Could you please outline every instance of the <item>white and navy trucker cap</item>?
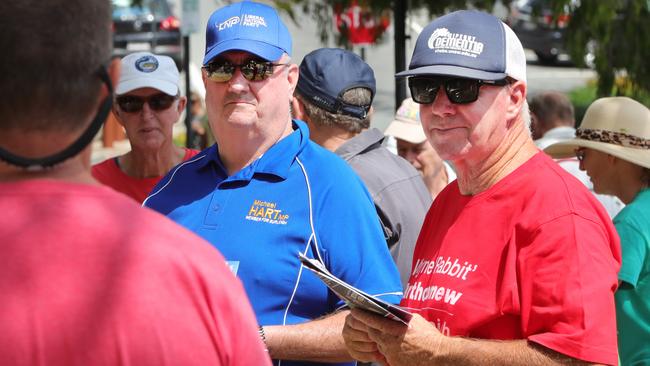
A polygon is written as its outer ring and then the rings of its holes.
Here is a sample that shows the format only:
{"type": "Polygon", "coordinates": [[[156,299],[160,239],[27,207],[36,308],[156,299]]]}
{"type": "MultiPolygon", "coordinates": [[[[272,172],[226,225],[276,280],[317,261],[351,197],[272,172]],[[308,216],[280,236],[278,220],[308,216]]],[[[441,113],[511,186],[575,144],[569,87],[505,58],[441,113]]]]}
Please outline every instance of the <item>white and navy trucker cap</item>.
{"type": "Polygon", "coordinates": [[[396,74],[397,77],[422,75],[444,75],[487,80],[499,80],[507,77],[526,82],[526,59],[521,43],[512,30],[498,18],[483,12],[472,10],[463,10],[454,12],[438,18],[425,27],[418,37],[408,70],[396,74]]]}

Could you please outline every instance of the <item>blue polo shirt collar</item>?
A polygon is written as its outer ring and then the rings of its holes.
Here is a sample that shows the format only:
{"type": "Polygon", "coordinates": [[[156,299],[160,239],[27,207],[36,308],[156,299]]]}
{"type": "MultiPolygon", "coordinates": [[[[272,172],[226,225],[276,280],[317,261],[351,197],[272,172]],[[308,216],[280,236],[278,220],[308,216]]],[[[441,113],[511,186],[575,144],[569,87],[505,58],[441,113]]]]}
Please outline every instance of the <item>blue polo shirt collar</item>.
{"type": "MultiPolygon", "coordinates": [[[[280,140],[271,147],[261,156],[253,162],[224,181],[250,181],[255,174],[268,174],[273,175],[284,180],[288,177],[289,170],[294,161],[296,156],[301,152],[309,140],[309,132],[308,128],[304,122],[299,120],[292,120],[292,126],[294,130],[291,134],[280,140]]],[[[212,164],[225,175],[227,171],[220,159],[218,152],[218,146],[216,143],[202,152],[207,155],[207,159],[202,159],[199,166],[200,169],[212,164]]]]}

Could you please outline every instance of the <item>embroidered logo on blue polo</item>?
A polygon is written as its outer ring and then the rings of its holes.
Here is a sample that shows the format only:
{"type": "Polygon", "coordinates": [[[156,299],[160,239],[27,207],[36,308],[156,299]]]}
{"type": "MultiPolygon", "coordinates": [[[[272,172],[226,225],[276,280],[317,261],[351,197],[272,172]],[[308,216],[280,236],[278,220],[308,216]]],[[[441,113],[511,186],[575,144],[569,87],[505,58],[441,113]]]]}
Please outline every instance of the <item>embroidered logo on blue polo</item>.
{"type": "Polygon", "coordinates": [[[475,36],[458,33],[452,33],[446,28],[437,28],[431,35],[428,41],[428,47],[436,53],[458,54],[475,58],[482,54],[484,47],[484,43],[477,41],[475,36]]]}
{"type": "Polygon", "coordinates": [[[135,61],[135,65],[136,69],[142,72],[149,73],[153,72],[157,69],[159,65],[158,60],[154,57],[150,55],[147,55],[140,58],[135,61]]]}
{"type": "Polygon", "coordinates": [[[261,26],[267,27],[266,20],[261,16],[248,14],[244,14],[240,17],[238,16],[234,16],[217,25],[219,31],[230,28],[237,24],[241,23],[242,26],[253,27],[257,28],[261,26]]]}
{"type": "Polygon", "coordinates": [[[276,203],[259,200],[254,200],[245,218],[247,220],[266,223],[280,225],[286,225],[289,218],[289,214],[283,214],[282,210],[278,208],[276,203]]]}

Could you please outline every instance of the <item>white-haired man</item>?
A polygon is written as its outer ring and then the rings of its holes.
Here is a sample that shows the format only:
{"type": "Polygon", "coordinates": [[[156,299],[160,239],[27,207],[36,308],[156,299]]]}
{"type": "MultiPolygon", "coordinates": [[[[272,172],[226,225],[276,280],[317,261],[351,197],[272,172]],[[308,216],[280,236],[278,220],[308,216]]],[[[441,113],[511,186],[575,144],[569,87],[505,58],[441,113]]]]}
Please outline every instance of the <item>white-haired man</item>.
{"type": "Polygon", "coordinates": [[[397,76],[407,76],[413,99],[420,104],[420,116],[427,137],[441,157],[452,162],[458,177],[438,195],[427,215],[415,249],[411,277],[401,304],[415,313],[408,327],[355,309],[347,319],[344,337],[352,356],[364,361],[381,361],[392,366],[413,366],[437,364],[498,365],[617,364],[616,323],[614,297],[621,257],[618,237],[607,213],[588,190],[533,144],[525,119],[526,83],[525,57],[521,44],[510,28],[491,15],[476,11],[459,11],[440,17],[428,25],[419,36],[409,68],[397,76]]]}

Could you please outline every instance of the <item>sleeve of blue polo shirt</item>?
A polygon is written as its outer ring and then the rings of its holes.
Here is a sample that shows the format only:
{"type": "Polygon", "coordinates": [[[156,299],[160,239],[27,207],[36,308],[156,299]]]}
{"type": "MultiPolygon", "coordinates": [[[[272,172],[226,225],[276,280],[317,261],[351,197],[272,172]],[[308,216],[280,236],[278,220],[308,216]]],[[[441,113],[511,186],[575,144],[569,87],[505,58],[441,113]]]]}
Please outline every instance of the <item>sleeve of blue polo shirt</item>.
{"type": "MultiPolygon", "coordinates": [[[[334,184],[330,186],[316,198],[315,225],[316,233],[324,262],[329,271],[339,278],[369,294],[375,295],[390,303],[399,304],[403,294],[399,274],[388,250],[374,205],[363,183],[350,168],[349,171],[339,172],[334,184]]],[[[339,299],[335,308],[344,307],[344,302],[339,299]]]]}

